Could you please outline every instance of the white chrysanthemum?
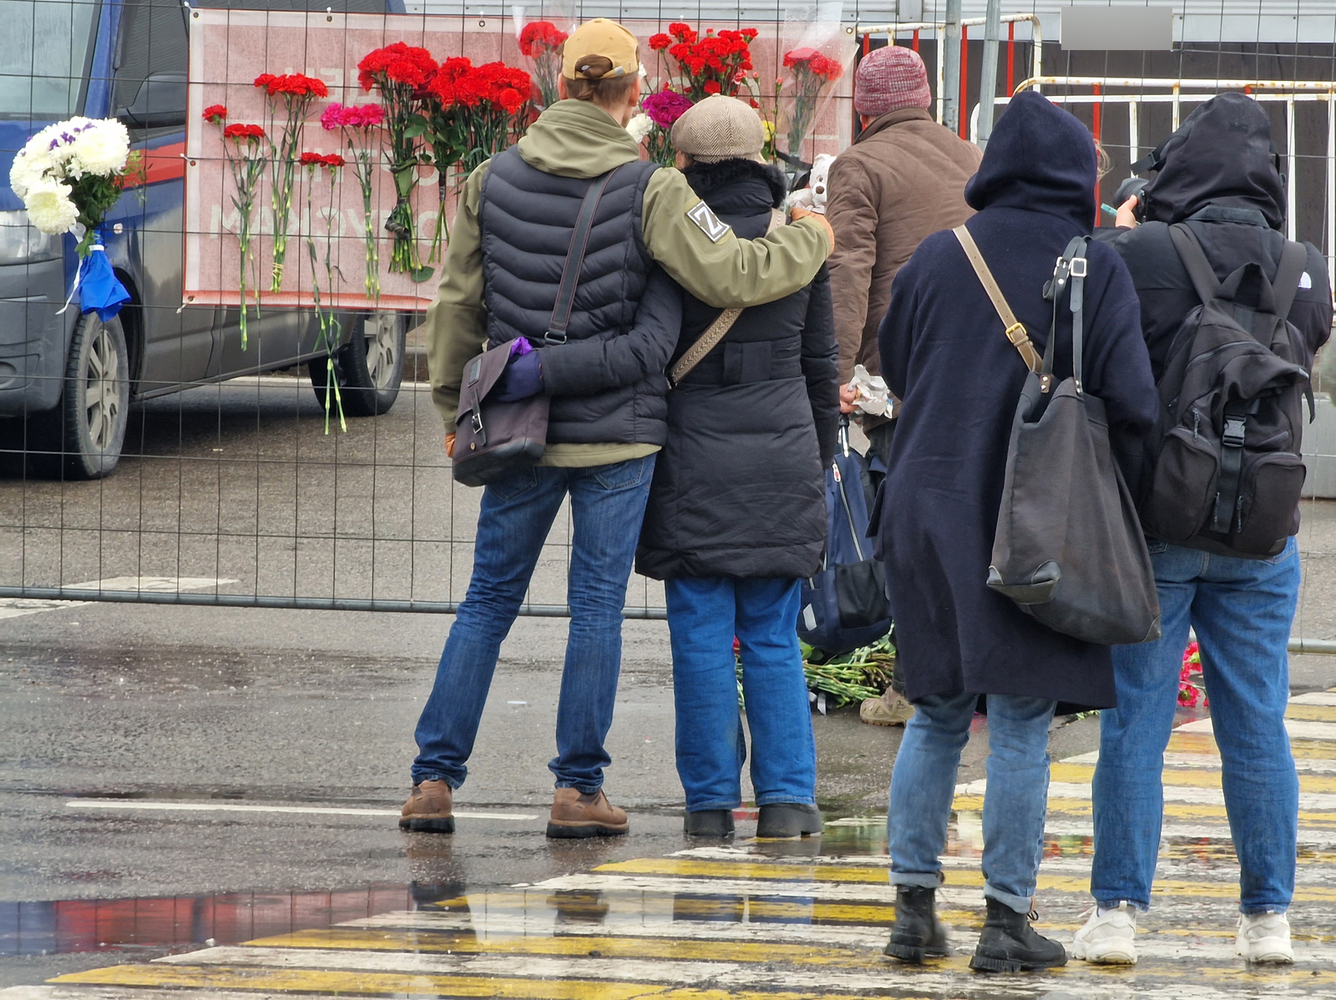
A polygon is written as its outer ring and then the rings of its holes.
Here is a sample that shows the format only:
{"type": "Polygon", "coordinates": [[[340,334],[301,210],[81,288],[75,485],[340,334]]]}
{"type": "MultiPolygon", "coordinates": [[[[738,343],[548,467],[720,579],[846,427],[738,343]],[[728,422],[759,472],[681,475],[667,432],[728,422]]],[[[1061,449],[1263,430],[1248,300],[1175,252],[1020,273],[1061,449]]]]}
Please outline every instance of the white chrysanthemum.
{"type": "Polygon", "coordinates": [[[77,222],[78,210],[70,197],[72,187],[50,180],[41,180],[29,188],[24,200],[29,219],[42,232],[51,235],[59,235],[70,231],[77,222]]]}
{"type": "Polygon", "coordinates": [[[127,129],[122,123],[112,120],[102,120],[88,123],[77,133],[72,144],[73,156],[71,166],[77,165],[81,172],[102,176],[117,174],[125,168],[129,150],[129,138],[127,129]]]}
{"type": "Polygon", "coordinates": [[[652,129],[654,124],[651,118],[646,113],[639,113],[633,116],[627,125],[626,129],[634,141],[639,143],[647,136],[652,129]]]}
{"type": "Polygon", "coordinates": [[[27,155],[26,149],[17,154],[12,162],[9,178],[10,187],[20,199],[24,198],[31,187],[42,179],[45,167],[49,163],[42,158],[27,155]]]}

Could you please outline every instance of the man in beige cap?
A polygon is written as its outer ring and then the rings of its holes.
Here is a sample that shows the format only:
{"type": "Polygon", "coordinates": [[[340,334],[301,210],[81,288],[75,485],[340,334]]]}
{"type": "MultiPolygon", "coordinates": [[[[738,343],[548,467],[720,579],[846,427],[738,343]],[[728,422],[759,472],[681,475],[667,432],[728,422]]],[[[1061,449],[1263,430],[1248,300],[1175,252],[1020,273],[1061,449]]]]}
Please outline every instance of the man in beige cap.
{"type": "Polygon", "coordinates": [[[671,279],[714,307],[744,307],[784,297],[808,284],[832,248],[833,237],[824,221],[803,220],[756,241],[742,240],[697,198],[679,172],[645,163],[625,126],[640,104],[639,52],[636,37],[616,22],[598,18],[579,27],[565,42],[559,101],[544,111],[518,144],[472,172],[462,193],[438,291],[425,320],[433,398],[445,423],[447,454],[451,449],[465,364],[483,348],[525,338],[537,349],[513,361],[499,391],[511,400],[542,391],[552,397],[546,454],[540,463],[487,486],[481,501],[470,586],[450,631],[431,693],[417,726],[418,755],[412,767],[413,793],[402,809],[402,828],[452,833],[452,794],[462,783],[502,641],[518,612],[548,532],[568,494],[573,528],[567,594],[572,616],[557,716],[557,755],[549,764],[556,784],[548,837],[619,835],[628,829],[625,811],[611,806],[601,787],[621,654],[622,607],[657,452],[667,439],[664,366],[676,344],[681,318],[680,296],[671,279]],[[546,337],[581,206],[597,179],[606,184],[597,203],[567,331],[559,340],[546,337]]]}

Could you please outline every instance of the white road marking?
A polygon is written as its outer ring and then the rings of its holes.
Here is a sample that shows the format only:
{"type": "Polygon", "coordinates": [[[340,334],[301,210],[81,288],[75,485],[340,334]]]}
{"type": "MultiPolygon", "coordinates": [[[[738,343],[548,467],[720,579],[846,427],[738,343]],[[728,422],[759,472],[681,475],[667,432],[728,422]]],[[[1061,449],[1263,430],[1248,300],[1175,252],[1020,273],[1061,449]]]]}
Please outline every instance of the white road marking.
{"type": "MultiPolygon", "coordinates": [[[[533,888],[553,890],[576,890],[722,896],[816,899],[828,901],[875,903],[894,903],[895,891],[889,884],[818,882],[803,879],[785,880],[623,875],[596,873],[562,876],[536,883],[533,888]]],[[[971,899],[977,900],[980,890],[960,887],[946,887],[938,890],[940,900],[944,893],[956,891],[969,893],[971,899]]]]}
{"type": "MultiPolygon", "coordinates": [[[[112,799],[71,799],[66,802],[66,808],[98,810],[151,810],[193,812],[281,813],[292,814],[360,816],[367,817],[400,817],[400,810],[333,807],[288,806],[230,803],[202,803],[112,799]]],[[[531,821],[539,819],[539,814],[456,812],[452,816],[461,819],[478,820],[531,821]]]]}
{"type": "MultiPolygon", "coordinates": [[[[1289,736],[1293,739],[1304,739],[1328,742],[1336,742],[1336,723],[1328,723],[1312,721],[1286,719],[1286,726],[1289,736]]],[[[1213,733],[1213,727],[1211,718],[1205,718],[1182,725],[1174,731],[1183,733],[1213,733]]]]}
{"type": "MultiPolygon", "coordinates": [[[[131,591],[157,593],[172,593],[194,590],[206,590],[239,582],[233,579],[197,577],[146,577],[125,576],[68,585],[66,589],[89,591],[131,591]]],[[[39,600],[16,598],[0,598],[0,620],[44,612],[85,606],[93,602],[58,600],[39,600]]]]}
{"type": "MultiPolygon", "coordinates": [[[[1165,802],[1224,806],[1223,792],[1219,789],[1187,786],[1165,785],[1162,790],[1165,802]]],[[[1091,801],[1092,786],[1088,783],[1051,782],[1049,786],[1049,798],[1071,799],[1091,801]]],[[[1299,809],[1307,811],[1336,812],[1336,794],[1299,792],[1299,809]]],[[[957,795],[983,795],[986,789],[986,779],[980,779],[957,787],[957,795]]]]}
{"type": "Polygon", "coordinates": [[[1336,692],[1325,691],[1311,692],[1295,696],[1289,699],[1290,704],[1325,706],[1336,706],[1336,692]]]}

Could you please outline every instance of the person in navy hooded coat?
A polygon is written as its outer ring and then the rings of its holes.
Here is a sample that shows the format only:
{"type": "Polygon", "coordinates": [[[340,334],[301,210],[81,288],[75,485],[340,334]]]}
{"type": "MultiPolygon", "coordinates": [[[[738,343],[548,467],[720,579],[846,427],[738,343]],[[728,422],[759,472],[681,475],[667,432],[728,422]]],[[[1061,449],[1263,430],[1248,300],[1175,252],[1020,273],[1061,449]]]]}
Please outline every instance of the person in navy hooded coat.
{"type": "MultiPolygon", "coordinates": [[[[1027,370],[953,232],[943,231],[926,239],[894,281],[891,305],[879,331],[882,373],[903,404],[886,482],[878,540],[908,696],[916,706],[894,766],[888,820],[892,884],[897,886],[896,921],[887,953],[909,962],[947,953],[946,938],[933,909],[960,757],[980,693],[988,696],[989,755],[983,816],[987,919],[971,965],[982,970],[1013,971],[1065,964],[1066,951],[1028,926],[1042,845],[1049,769],[1048,728],[1059,700],[1097,708],[1115,705],[1110,651],[1049,630],[986,586],[1013,416],[1027,370]]],[[[1011,307],[1041,353],[1047,342],[1054,309],[1041,293],[1068,241],[1091,233],[1095,220],[1096,151],[1090,132],[1073,117],[1034,92],[1021,92],[999,119],[965,199],[977,212],[966,225],[1011,307]]],[[[1116,451],[1127,451],[1153,424],[1158,403],[1139,319],[1139,302],[1126,267],[1113,249],[1097,242],[1088,246],[1089,274],[1085,281],[1084,383],[1087,390],[1105,402],[1116,451]]],[[[1070,376],[1070,314],[1064,298],[1057,333],[1057,377],[1070,376]]]]}

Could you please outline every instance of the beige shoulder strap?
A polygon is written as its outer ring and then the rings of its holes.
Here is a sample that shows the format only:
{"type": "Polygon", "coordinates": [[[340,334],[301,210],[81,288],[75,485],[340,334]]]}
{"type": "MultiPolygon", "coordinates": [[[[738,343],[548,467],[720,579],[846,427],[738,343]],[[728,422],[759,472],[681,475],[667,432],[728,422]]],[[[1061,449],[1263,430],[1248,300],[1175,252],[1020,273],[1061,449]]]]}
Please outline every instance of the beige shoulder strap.
{"type": "Polygon", "coordinates": [[[1043,366],[1042,359],[1029,338],[1024,325],[1019,322],[1009,306],[967,228],[963,224],[953,230],[986,292],[1005,327],[1006,336],[1020,354],[1030,371],[1040,373],[1043,366]]]}
{"type": "MultiPolygon", "coordinates": [[[[669,386],[674,387],[719,344],[743,312],[743,308],[726,308],[679,359],[668,372],[669,386]]],[[[785,223],[785,212],[780,209],[772,209],[770,222],[766,231],[767,235],[785,223]]]]}

